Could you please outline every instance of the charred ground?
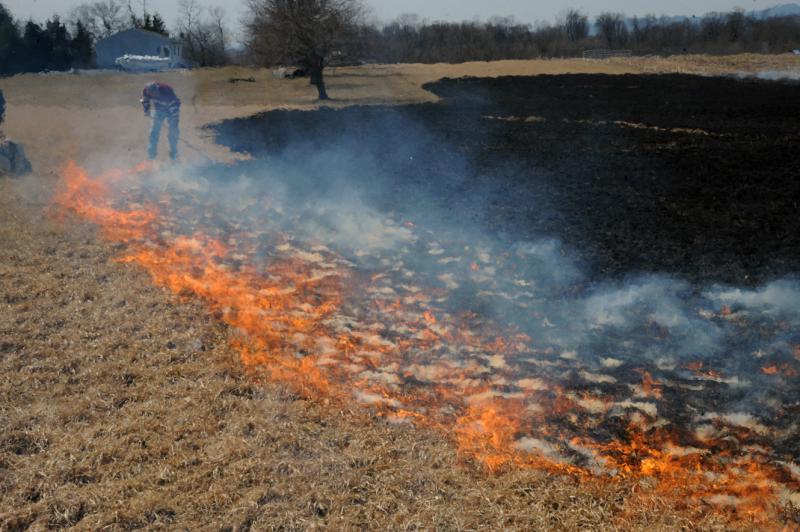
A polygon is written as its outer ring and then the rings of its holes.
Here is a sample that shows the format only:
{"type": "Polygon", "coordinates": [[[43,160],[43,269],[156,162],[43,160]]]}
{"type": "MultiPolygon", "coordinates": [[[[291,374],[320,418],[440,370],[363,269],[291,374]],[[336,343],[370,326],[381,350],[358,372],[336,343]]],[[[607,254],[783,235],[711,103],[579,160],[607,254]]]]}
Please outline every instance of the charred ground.
{"type": "Polygon", "coordinates": [[[255,382],[245,374],[228,338],[231,333],[196,301],[185,301],[152,286],[145,273],[116,262],[120,248],[101,239],[93,226],[43,215],[42,206],[7,180],[0,183],[0,336],[0,530],[289,530],[325,529],[560,530],[589,529],[671,530],[693,526],[720,531],[726,522],[702,509],[672,508],[656,496],[640,502],[633,516],[621,508],[642,489],[637,482],[581,485],[576,479],[527,470],[491,475],[460,460],[453,445],[436,433],[387,424],[363,409],[333,408],[302,397],[281,385],[255,382]]]}
{"type": "MultiPolygon", "coordinates": [[[[800,219],[796,216],[800,190],[794,161],[800,144],[796,123],[800,114],[797,83],[682,75],[579,75],[447,79],[424,86],[444,99],[441,103],[404,106],[365,106],[313,111],[275,111],[213,126],[219,141],[238,151],[250,152],[258,158],[287,157],[301,165],[310,155],[351,145],[354,158],[372,162],[348,178],[377,206],[410,215],[445,213],[461,225],[474,225],[510,241],[555,235],[577,251],[596,275],[617,277],[644,271],[676,274],[693,281],[753,284],[795,273],[800,265],[800,219]]],[[[329,185],[310,175],[300,179],[324,192],[329,185]]],[[[323,179],[337,180],[333,168],[323,179]]]]}
{"type": "MultiPolygon", "coordinates": [[[[117,262],[120,249],[101,238],[92,226],[42,215],[45,205],[25,193],[27,182],[0,181],[0,368],[0,486],[0,529],[52,528],[131,529],[139,528],[254,529],[359,528],[526,529],[731,529],[704,507],[675,507],[654,496],[632,514],[623,509],[648,483],[630,482],[578,485],[571,478],[551,477],[536,471],[511,471],[495,476],[465,465],[439,434],[386,425],[362,410],[327,408],[278,386],[257,384],[242,373],[237,355],[227,341],[229,333],[199,302],[176,297],[153,287],[145,273],[117,262]]],[[[527,146],[539,154],[534,171],[525,167],[528,153],[506,158],[496,149],[513,130],[534,138],[563,117],[543,105],[540,115],[554,118],[545,123],[482,119],[483,115],[508,118],[473,96],[461,103],[476,106],[470,115],[451,107],[459,102],[414,108],[371,108],[377,119],[363,120],[365,110],[270,114],[268,131],[260,121],[247,121],[257,136],[236,142],[259,152],[267,135],[272,156],[300,137],[309,140],[295,155],[336,143],[350,129],[363,152],[373,152],[385,142],[380,162],[393,189],[370,186],[372,200],[391,205],[389,190],[399,191],[392,206],[410,211],[415,199],[453,208],[453,217],[495,224],[495,230],[554,232],[566,226],[568,211],[552,207],[572,190],[577,214],[582,214],[579,199],[590,197],[582,181],[547,168],[573,156],[575,171],[591,176],[577,163],[602,165],[555,141],[569,139],[566,133],[547,142],[560,152],[527,146]],[[386,128],[388,111],[405,127],[410,121],[409,109],[449,114],[449,120],[429,120],[413,132],[423,140],[451,138],[451,149],[419,142],[409,155],[408,130],[386,128]],[[472,145],[482,147],[477,157],[464,156],[472,145]],[[465,174],[469,162],[480,170],[465,174]],[[348,123],[330,117],[352,116],[348,123]]],[[[587,138],[569,141],[611,150],[616,145],[598,141],[640,131],[607,126],[573,127],[587,138]]],[[[761,119],[769,133],[765,146],[777,141],[775,123],[796,121],[796,114],[761,119]]],[[[40,134],[39,154],[60,158],[53,137],[40,134]]],[[[792,257],[790,241],[771,236],[784,257],[792,257]]],[[[80,107],[63,124],[82,124],[89,115],[80,107]]],[[[779,148],[786,176],[793,153],[779,148]]],[[[237,133],[246,125],[232,121],[221,127],[237,133]]],[[[447,82],[474,95],[468,81],[447,82]]],[[[788,236],[794,220],[777,216],[788,236]]],[[[364,170],[363,188],[375,175],[364,170]]],[[[757,122],[740,119],[752,133],[757,122]]],[[[39,184],[48,190],[52,182],[44,177],[39,184]]],[[[788,187],[775,195],[792,198],[788,187]]],[[[708,277],[718,270],[697,268],[708,277]]],[[[784,519],[796,523],[796,511],[784,519]]],[[[575,238],[588,238],[575,227],[575,238]]],[[[652,239],[641,239],[649,252],[652,239]]],[[[713,227],[723,227],[717,214],[713,227]]]]}

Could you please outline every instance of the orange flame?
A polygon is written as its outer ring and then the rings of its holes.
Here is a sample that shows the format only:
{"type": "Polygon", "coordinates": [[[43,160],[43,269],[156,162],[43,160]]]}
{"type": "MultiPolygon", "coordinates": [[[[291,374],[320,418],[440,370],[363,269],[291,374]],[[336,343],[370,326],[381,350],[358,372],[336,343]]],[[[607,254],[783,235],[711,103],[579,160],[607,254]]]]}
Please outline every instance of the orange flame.
{"type": "MultiPolygon", "coordinates": [[[[179,295],[200,298],[213,314],[236,331],[231,342],[251,375],[289,383],[303,395],[356,401],[368,405],[388,419],[434,427],[452,434],[463,456],[483,463],[491,472],[511,468],[534,468],[575,475],[588,481],[601,469],[603,482],[611,480],[607,472],[616,472],[618,478],[653,478],[658,492],[671,497],[690,497],[721,507],[735,503],[738,514],[763,524],[774,519],[781,489],[799,486],[763,456],[709,451],[726,448],[719,442],[685,446],[686,438],[647,420],[629,425],[626,433],[609,441],[570,436],[561,430],[561,422],[592,429],[587,411],[609,412],[613,402],[589,392],[574,394],[545,379],[518,379],[509,368],[509,360],[531,355],[530,338],[517,332],[489,327],[468,313],[457,317],[430,307],[434,296],[423,291],[402,298],[395,295],[372,298],[369,303],[370,323],[341,322],[355,294],[380,293],[381,274],[373,274],[359,287],[359,274],[329,250],[292,254],[286,238],[286,253],[265,262],[255,260],[255,247],[245,234],[214,238],[197,226],[191,235],[166,236],[159,230],[169,222],[169,214],[155,205],[170,203],[116,204],[126,185],[135,186],[137,175],[153,169],[147,165],[94,178],[72,161],[65,166],[54,204],[100,226],[106,239],[126,244],[126,253],[117,260],[143,267],[157,284],[179,295]],[[563,442],[560,447],[526,435],[533,428],[544,439],[563,442]],[[441,354],[457,348],[471,355],[455,359],[441,354]],[[490,375],[475,359],[486,359],[494,372],[490,375]],[[566,458],[562,451],[568,450],[582,459],[566,458]]],[[[663,400],[665,385],[642,369],[641,395],[656,401],[663,400]]],[[[692,372],[707,374],[702,361],[685,365],[692,372]]],[[[766,375],[778,374],[778,365],[761,368],[766,375]]]]}

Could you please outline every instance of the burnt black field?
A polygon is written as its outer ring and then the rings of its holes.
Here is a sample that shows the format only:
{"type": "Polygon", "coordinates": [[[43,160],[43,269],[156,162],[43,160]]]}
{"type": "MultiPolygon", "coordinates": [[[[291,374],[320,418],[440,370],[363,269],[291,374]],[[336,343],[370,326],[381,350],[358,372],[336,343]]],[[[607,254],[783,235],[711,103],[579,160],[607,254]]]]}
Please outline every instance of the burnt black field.
{"type": "Polygon", "coordinates": [[[313,111],[275,111],[211,126],[219,142],[256,158],[229,171],[238,173],[274,163],[297,169],[295,194],[324,194],[333,187],[348,186],[372,205],[414,220],[428,217],[465,230],[476,228],[509,242],[556,236],[598,277],[622,277],[643,272],[672,274],[694,281],[751,285],[795,274],[800,268],[800,163],[800,85],[788,82],[673,75],[566,75],[484,79],[445,79],[424,87],[444,99],[440,103],[405,106],[363,106],[313,111]]]}

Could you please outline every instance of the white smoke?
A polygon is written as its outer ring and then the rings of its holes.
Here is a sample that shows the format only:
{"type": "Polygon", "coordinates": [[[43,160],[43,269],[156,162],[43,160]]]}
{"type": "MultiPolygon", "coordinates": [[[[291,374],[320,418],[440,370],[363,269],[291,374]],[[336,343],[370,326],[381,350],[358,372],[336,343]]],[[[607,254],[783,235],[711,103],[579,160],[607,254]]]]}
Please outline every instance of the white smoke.
{"type": "Polygon", "coordinates": [[[797,318],[800,314],[800,286],[797,282],[788,280],[779,280],[757,289],[746,289],[731,287],[716,287],[704,292],[705,297],[719,305],[725,305],[737,307],[753,312],[759,312],[782,315],[797,318]]]}
{"type": "MultiPolygon", "coordinates": [[[[754,80],[791,82],[800,81],[800,70],[764,70],[766,71],[752,72],[746,72],[742,71],[726,75],[726,77],[731,77],[740,80],[754,80]]],[[[719,74],[700,74],[707,77],[714,77],[719,74]]]]}

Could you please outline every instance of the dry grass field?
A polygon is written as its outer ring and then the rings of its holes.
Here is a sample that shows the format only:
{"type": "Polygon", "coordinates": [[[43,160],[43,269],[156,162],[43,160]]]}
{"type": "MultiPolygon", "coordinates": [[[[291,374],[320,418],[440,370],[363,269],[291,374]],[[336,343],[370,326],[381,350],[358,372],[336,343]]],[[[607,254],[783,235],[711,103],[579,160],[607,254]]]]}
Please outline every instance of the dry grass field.
{"type": "MultiPolygon", "coordinates": [[[[138,101],[142,85],[154,76],[105,73],[23,75],[1,80],[0,85],[8,102],[6,133],[24,144],[40,175],[51,174],[69,155],[85,163],[123,165],[140,161],[144,155],[149,122],[142,115],[138,101]],[[107,154],[113,155],[113,161],[103,161],[107,154]]],[[[329,91],[334,100],[325,104],[332,106],[378,103],[403,104],[436,100],[434,96],[420,88],[425,83],[445,77],[523,75],[574,73],[599,73],[616,74],[644,72],[717,74],[752,73],[764,71],[798,71],[797,56],[787,54],[778,56],[745,55],[724,57],[682,56],[675,58],[634,58],[605,61],[555,60],[423,65],[372,65],[361,67],[332,69],[328,74],[329,91]]],[[[214,144],[198,129],[208,123],[277,108],[315,108],[318,104],[306,79],[276,80],[267,69],[227,68],[165,73],[158,78],[173,85],[183,100],[182,133],[189,142],[216,160],[224,160],[232,155],[214,144]],[[230,79],[254,77],[256,83],[231,83],[230,79]]],[[[203,162],[203,156],[188,148],[183,155],[186,162],[203,162]]]]}
{"type": "MultiPolygon", "coordinates": [[[[151,75],[87,74],[22,75],[0,81],[8,103],[6,135],[24,144],[35,170],[33,175],[20,180],[0,177],[0,530],[78,529],[93,530],[163,529],[198,530],[394,529],[649,530],[753,528],[745,522],[732,525],[701,506],[643,496],[639,482],[584,482],[534,471],[504,471],[493,475],[459,457],[453,444],[439,433],[391,425],[350,404],[317,404],[275,383],[258,382],[244,374],[228,339],[229,331],[195,301],[182,299],[152,286],[146,273],[114,261],[118,249],[104,241],[90,224],[54,216],[47,203],[61,166],[69,157],[93,169],[130,166],[143,160],[148,126],[138,102],[140,88],[151,75]]],[[[337,69],[328,77],[333,106],[431,101],[435,96],[420,89],[423,83],[445,77],[581,73],[692,72],[713,74],[797,69],[796,56],[640,59],[591,62],[578,60],[384,66],[337,69]]],[[[266,70],[227,68],[168,73],[158,77],[173,85],[184,101],[182,162],[227,161],[237,156],[210,140],[202,125],[275,108],[313,108],[318,105],[306,80],[277,80],[266,70]],[[256,83],[228,81],[253,76],[256,83]]]]}

